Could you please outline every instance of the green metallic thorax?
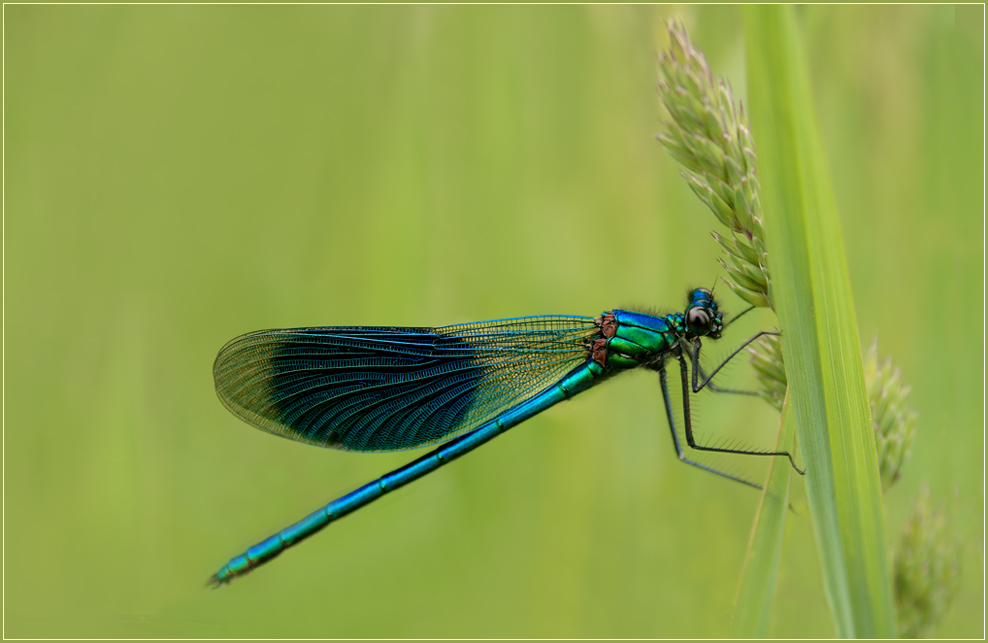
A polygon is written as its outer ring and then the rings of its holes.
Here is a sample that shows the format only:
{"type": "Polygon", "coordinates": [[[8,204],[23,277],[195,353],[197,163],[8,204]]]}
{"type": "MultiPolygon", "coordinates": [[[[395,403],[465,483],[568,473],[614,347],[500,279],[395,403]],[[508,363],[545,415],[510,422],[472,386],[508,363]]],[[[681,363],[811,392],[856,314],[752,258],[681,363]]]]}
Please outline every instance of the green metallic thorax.
{"type": "Polygon", "coordinates": [[[673,348],[686,331],[683,313],[673,313],[662,317],[622,310],[615,310],[603,315],[598,322],[602,336],[594,342],[592,354],[595,362],[611,372],[629,369],[656,361],[673,348]]]}

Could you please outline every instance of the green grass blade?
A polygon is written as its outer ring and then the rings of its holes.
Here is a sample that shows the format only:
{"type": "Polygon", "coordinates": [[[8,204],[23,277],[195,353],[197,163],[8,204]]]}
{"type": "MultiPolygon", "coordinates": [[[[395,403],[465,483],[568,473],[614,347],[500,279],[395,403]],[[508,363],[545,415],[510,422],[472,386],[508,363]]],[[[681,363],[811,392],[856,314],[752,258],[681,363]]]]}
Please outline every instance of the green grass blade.
{"type": "MultiPolygon", "coordinates": [[[[792,470],[788,459],[777,457],[772,459],[767,479],[753,525],[735,604],[735,633],[738,638],[762,638],[766,636],[773,599],[775,594],[784,538],[792,470]]],[[[775,450],[787,450],[795,455],[795,423],[793,417],[792,407],[787,396],[784,402],[777,441],[775,450]]]]}
{"type": "Polygon", "coordinates": [[[749,88],[753,129],[758,136],[765,233],[773,279],[772,292],[779,316],[793,410],[807,474],[807,492],[828,597],[838,634],[843,637],[894,637],[896,631],[879,476],[856,321],[836,205],[820,140],[816,129],[809,81],[797,42],[792,7],[777,6],[747,6],[745,12],[749,88]]]}

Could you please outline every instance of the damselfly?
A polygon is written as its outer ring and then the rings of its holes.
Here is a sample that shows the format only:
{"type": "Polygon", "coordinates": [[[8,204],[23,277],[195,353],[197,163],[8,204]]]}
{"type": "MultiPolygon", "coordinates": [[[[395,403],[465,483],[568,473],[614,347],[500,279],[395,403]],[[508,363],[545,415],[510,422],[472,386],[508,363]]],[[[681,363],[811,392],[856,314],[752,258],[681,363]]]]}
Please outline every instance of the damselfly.
{"type": "Polygon", "coordinates": [[[725,324],[710,291],[702,288],[689,291],[686,311],[661,316],[617,309],[597,317],[539,316],[433,328],[368,327],[318,327],[259,331],[236,338],[221,349],[214,364],[215,385],[220,400],[234,415],[263,430],[301,442],[349,451],[396,451],[443,443],[438,449],[338,499],[237,556],[209,579],[217,587],[245,574],[343,516],[469,452],[525,420],[617,374],[637,367],[657,371],[676,451],[681,461],[755,488],[759,485],[689,459],[678,437],[667,380],[666,361],[671,358],[679,361],[685,437],[689,447],[698,451],[786,457],[799,472],[788,451],[758,451],[699,445],[694,439],[690,413],[690,395],[708,386],[717,391],[710,378],[762,332],[748,340],[707,376],[700,367],[701,338],[719,339],[725,324]]]}

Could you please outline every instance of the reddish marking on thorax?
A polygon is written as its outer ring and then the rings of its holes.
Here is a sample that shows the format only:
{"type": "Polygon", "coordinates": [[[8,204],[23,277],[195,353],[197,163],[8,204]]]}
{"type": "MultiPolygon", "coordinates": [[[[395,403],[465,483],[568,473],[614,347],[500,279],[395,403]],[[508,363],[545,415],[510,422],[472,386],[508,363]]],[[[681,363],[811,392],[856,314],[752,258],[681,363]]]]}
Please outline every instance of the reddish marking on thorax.
{"type": "Polygon", "coordinates": [[[618,325],[612,313],[608,312],[595,319],[595,323],[600,330],[603,337],[595,339],[588,347],[593,360],[602,367],[605,367],[608,353],[607,348],[608,340],[616,335],[618,325]]]}
{"type": "Polygon", "coordinates": [[[606,367],[607,351],[607,340],[603,338],[598,338],[593,343],[591,349],[592,359],[602,367],[606,367]]]}

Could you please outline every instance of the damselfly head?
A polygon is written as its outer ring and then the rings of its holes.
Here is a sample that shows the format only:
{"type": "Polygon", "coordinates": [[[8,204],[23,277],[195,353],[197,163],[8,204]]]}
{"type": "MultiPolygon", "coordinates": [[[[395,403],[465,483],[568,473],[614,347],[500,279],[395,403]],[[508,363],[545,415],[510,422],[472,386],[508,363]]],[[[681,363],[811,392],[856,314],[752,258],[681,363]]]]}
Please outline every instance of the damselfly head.
{"type": "Polygon", "coordinates": [[[688,332],[692,337],[709,337],[713,339],[719,339],[723,328],[723,317],[718,308],[711,291],[704,288],[698,288],[690,291],[688,295],[688,303],[685,312],[686,323],[688,332]]]}

